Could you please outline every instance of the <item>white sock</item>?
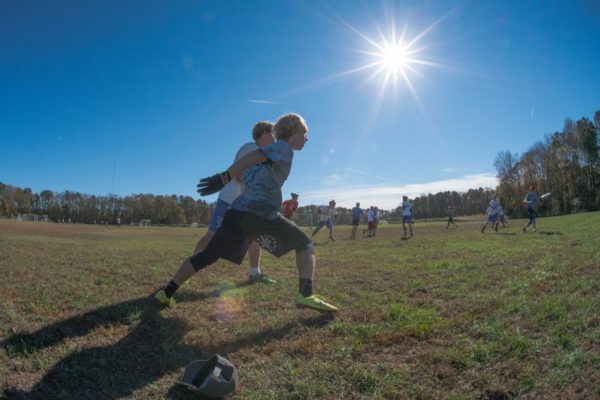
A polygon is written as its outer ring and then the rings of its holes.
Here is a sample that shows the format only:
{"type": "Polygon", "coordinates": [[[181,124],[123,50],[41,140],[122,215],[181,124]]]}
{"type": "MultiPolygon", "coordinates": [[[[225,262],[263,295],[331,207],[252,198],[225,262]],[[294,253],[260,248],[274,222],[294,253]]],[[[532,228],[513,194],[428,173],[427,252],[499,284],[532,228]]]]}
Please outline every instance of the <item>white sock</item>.
{"type": "Polygon", "coordinates": [[[259,266],[257,267],[252,267],[250,270],[250,274],[251,276],[255,276],[261,274],[261,271],[259,266]]]}

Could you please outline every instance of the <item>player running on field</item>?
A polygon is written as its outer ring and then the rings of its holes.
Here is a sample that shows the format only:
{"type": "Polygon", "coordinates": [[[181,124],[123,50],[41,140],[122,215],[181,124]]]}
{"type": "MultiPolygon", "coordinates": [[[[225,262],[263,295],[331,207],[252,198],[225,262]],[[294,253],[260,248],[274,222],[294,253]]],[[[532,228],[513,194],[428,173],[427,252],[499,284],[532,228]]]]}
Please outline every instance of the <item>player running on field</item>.
{"type": "Polygon", "coordinates": [[[308,236],[292,222],[279,213],[282,201],[281,188],[290,173],[294,150],[302,150],[307,140],[307,126],[303,118],[297,114],[288,114],[279,118],[272,129],[277,141],[270,145],[251,152],[237,161],[226,171],[200,180],[197,191],[204,196],[217,192],[235,176],[239,176],[244,170],[248,169],[244,174],[245,191],[232,204],[225,214],[222,223],[204,250],[185,260],[181,265],[169,283],[155,294],[155,298],[160,302],[167,305],[175,305],[173,296],[180,286],[196,273],[212,264],[221,258],[240,264],[250,244],[256,240],[268,251],[277,257],[281,257],[291,251],[295,250],[299,279],[299,287],[296,302],[297,306],[332,312],[339,310],[313,293],[313,279],[315,264],[314,245],[308,236]]]}
{"type": "Polygon", "coordinates": [[[487,211],[487,215],[486,220],[483,225],[481,229],[481,233],[483,234],[488,224],[491,224],[493,228],[497,231],[497,226],[496,222],[498,218],[498,213],[499,201],[498,203],[495,193],[491,199],[487,211]]]}
{"type": "Polygon", "coordinates": [[[322,227],[326,226],[329,231],[329,239],[335,241],[333,234],[334,224],[334,220],[337,215],[336,206],[335,200],[331,200],[328,206],[320,206],[318,210],[319,215],[320,219],[318,224],[311,236],[311,238],[315,236],[322,227]]]}
{"type": "Polygon", "coordinates": [[[539,197],[535,191],[535,187],[533,185],[529,187],[529,192],[525,197],[524,201],[527,205],[527,210],[529,218],[528,222],[522,229],[523,232],[526,232],[527,227],[531,225],[533,226],[533,231],[536,232],[536,224],[538,205],[539,197]]]}
{"type": "Polygon", "coordinates": [[[451,223],[452,224],[456,227],[458,227],[457,226],[453,218],[454,212],[454,207],[451,205],[449,205],[447,210],[447,214],[448,218],[447,225],[446,229],[448,229],[451,223]]]}
{"type": "Polygon", "coordinates": [[[372,237],[374,232],[374,223],[375,219],[374,212],[374,207],[372,206],[371,205],[367,211],[367,222],[368,226],[366,230],[363,230],[363,235],[368,232],[368,237],[372,237]]]}
{"type": "MultiPolygon", "coordinates": [[[[221,224],[225,211],[229,208],[233,201],[243,193],[244,189],[244,185],[242,181],[242,176],[240,175],[231,180],[228,184],[223,187],[218,196],[217,203],[206,233],[197,243],[193,253],[196,254],[203,250],[210,241],[221,224]]],[[[258,123],[253,127],[252,134],[254,142],[248,142],[241,147],[236,154],[234,162],[251,152],[273,143],[274,139],[272,132],[273,123],[264,121],[258,123]]],[[[257,242],[253,242],[248,249],[248,255],[250,266],[249,283],[257,283],[272,284],[277,282],[266,275],[261,273],[260,262],[261,252],[257,242]]]]}
{"type": "Polygon", "coordinates": [[[404,232],[404,240],[407,236],[406,224],[408,224],[410,233],[410,238],[414,237],[413,236],[413,231],[412,227],[413,223],[412,214],[412,206],[407,196],[403,196],[402,209],[402,224],[404,232]]]}
{"type": "Polygon", "coordinates": [[[358,226],[360,222],[360,218],[362,214],[362,209],[360,208],[360,204],[361,203],[357,202],[355,207],[351,209],[352,213],[352,230],[351,234],[350,239],[355,239],[358,226]]]}
{"type": "Polygon", "coordinates": [[[376,205],[373,209],[373,225],[372,236],[376,236],[376,233],[378,226],[379,221],[381,216],[381,212],[376,205]]]}
{"type": "Polygon", "coordinates": [[[498,219],[496,223],[496,231],[498,230],[498,226],[500,225],[501,222],[503,228],[508,227],[508,225],[506,221],[505,213],[502,206],[501,205],[499,201],[498,204],[498,209],[497,207],[498,213],[498,219]]]}
{"type": "Polygon", "coordinates": [[[293,221],[293,216],[298,207],[298,194],[294,193],[290,193],[292,198],[287,200],[283,202],[282,207],[283,211],[282,212],[283,216],[287,218],[291,221],[293,221]]]}

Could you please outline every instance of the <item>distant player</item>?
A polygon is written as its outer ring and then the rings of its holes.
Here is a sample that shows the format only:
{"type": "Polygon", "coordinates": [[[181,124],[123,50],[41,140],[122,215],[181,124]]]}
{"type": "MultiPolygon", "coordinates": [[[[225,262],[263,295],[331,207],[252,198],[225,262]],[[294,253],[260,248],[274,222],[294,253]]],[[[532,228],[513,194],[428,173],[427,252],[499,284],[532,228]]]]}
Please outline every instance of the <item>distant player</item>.
{"type": "Polygon", "coordinates": [[[501,222],[503,228],[508,227],[508,223],[506,221],[505,213],[502,206],[501,205],[499,201],[498,204],[498,209],[497,207],[498,213],[498,219],[496,223],[496,232],[498,229],[498,227],[501,222]]]}
{"type": "Polygon", "coordinates": [[[353,209],[352,207],[352,230],[351,234],[350,239],[355,239],[358,226],[360,222],[360,218],[362,214],[362,209],[360,208],[360,204],[358,201],[353,209]]]}
{"type": "Polygon", "coordinates": [[[448,229],[450,225],[451,224],[452,224],[456,227],[457,227],[456,223],[454,221],[453,217],[454,211],[454,207],[451,205],[449,205],[447,210],[447,214],[448,218],[447,225],[446,229],[448,229]]]}
{"type": "Polygon", "coordinates": [[[376,233],[378,226],[379,221],[381,216],[381,212],[376,205],[373,209],[373,227],[372,236],[376,236],[376,233]]]}
{"type": "Polygon", "coordinates": [[[282,206],[283,210],[283,216],[287,218],[292,221],[293,221],[293,216],[298,207],[298,194],[294,193],[290,193],[292,198],[287,200],[283,202],[282,206]]]}
{"type": "Polygon", "coordinates": [[[533,231],[536,232],[536,224],[538,205],[538,201],[539,199],[537,193],[535,192],[535,188],[533,185],[529,187],[529,192],[525,197],[524,201],[527,205],[527,210],[529,217],[529,221],[522,229],[523,232],[526,232],[527,227],[531,225],[533,226],[533,231]]]}
{"type": "Polygon", "coordinates": [[[363,235],[367,234],[368,232],[367,237],[372,237],[374,233],[374,219],[375,221],[374,212],[374,207],[372,206],[371,205],[367,211],[367,222],[368,226],[366,230],[363,230],[363,235]]]}
{"type": "Polygon", "coordinates": [[[407,239],[407,232],[406,225],[408,224],[410,235],[409,237],[412,238],[413,236],[413,231],[412,227],[413,223],[412,214],[412,206],[407,196],[403,196],[402,209],[402,224],[404,232],[404,239],[407,239]]]}
{"type": "Polygon", "coordinates": [[[498,211],[499,203],[495,194],[491,198],[487,211],[487,215],[486,220],[483,225],[481,229],[481,233],[483,234],[488,224],[491,224],[493,228],[497,231],[498,227],[496,223],[498,219],[498,211]]]}
{"type": "MultiPolygon", "coordinates": [[[[221,224],[226,211],[230,206],[244,191],[244,186],[241,175],[231,180],[219,193],[216,206],[209,225],[208,230],[202,238],[198,241],[194,250],[194,255],[204,250],[221,224]]],[[[247,154],[260,148],[272,144],[274,141],[272,130],[273,124],[270,122],[259,122],[253,127],[252,134],[254,142],[248,142],[241,147],[236,154],[234,162],[240,159],[247,154]]],[[[256,283],[272,284],[277,282],[261,272],[260,263],[261,252],[258,243],[253,242],[248,249],[248,255],[250,266],[249,282],[256,283]]]]}
{"type": "Polygon", "coordinates": [[[329,239],[335,241],[333,234],[334,224],[334,220],[337,215],[336,206],[335,200],[331,200],[328,206],[320,206],[318,211],[320,219],[316,229],[314,231],[311,236],[311,240],[322,227],[326,226],[329,231],[329,239]]]}

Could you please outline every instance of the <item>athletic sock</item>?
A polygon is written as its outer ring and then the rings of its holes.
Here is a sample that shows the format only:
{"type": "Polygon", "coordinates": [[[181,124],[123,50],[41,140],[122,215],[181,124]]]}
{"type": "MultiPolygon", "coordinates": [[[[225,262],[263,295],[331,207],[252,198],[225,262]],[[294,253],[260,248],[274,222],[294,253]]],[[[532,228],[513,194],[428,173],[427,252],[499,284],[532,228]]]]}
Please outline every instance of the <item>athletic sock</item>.
{"type": "Polygon", "coordinates": [[[299,278],[299,293],[303,295],[304,297],[308,297],[312,295],[312,289],[313,283],[312,279],[299,278]]]}
{"type": "Polygon", "coordinates": [[[168,298],[171,298],[178,289],[179,287],[172,279],[167,286],[165,288],[165,293],[168,298]]]}
{"type": "Polygon", "coordinates": [[[261,271],[259,266],[257,267],[252,267],[250,270],[250,276],[256,276],[261,274],[261,271]]]}

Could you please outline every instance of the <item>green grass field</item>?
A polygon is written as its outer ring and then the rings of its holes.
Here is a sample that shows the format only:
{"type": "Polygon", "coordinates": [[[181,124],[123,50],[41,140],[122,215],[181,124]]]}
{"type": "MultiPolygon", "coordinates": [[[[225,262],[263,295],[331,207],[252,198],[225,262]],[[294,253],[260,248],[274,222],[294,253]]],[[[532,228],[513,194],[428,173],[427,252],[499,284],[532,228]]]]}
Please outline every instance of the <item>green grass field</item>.
{"type": "Polygon", "coordinates": [[[538,219],[538,232],[520,233],[524,220],[510,221],[512,227],[480,234],[480,220],[460,220],[458,229],[445,230],[445,222],[416,223],[414,239],[401,240],[402,226],[381,226],[375,238],[348,239],[350,226],[336,227],[337,242],[329,242],[325,230],[316,237],[317,266],[314,291],[342,309],[335,317],[295,307],[293,300],[298,286],[293,253],[278,260],[263,252],[263,271],[279,281],[275,286],[246,285],[248,267],[221,262],[199,273],[175,295],[179,303],[174,309],[159,308],[148,296],[165,284],[204,232],[199,228],[117,227],[32,223],[0,220],[0,399],[196,399],[189,391],[174,384],[188,362],[218,353],[233,361],[241,377],[235,399],[592,399],[600,396],[600,212],[538,219]]]}

